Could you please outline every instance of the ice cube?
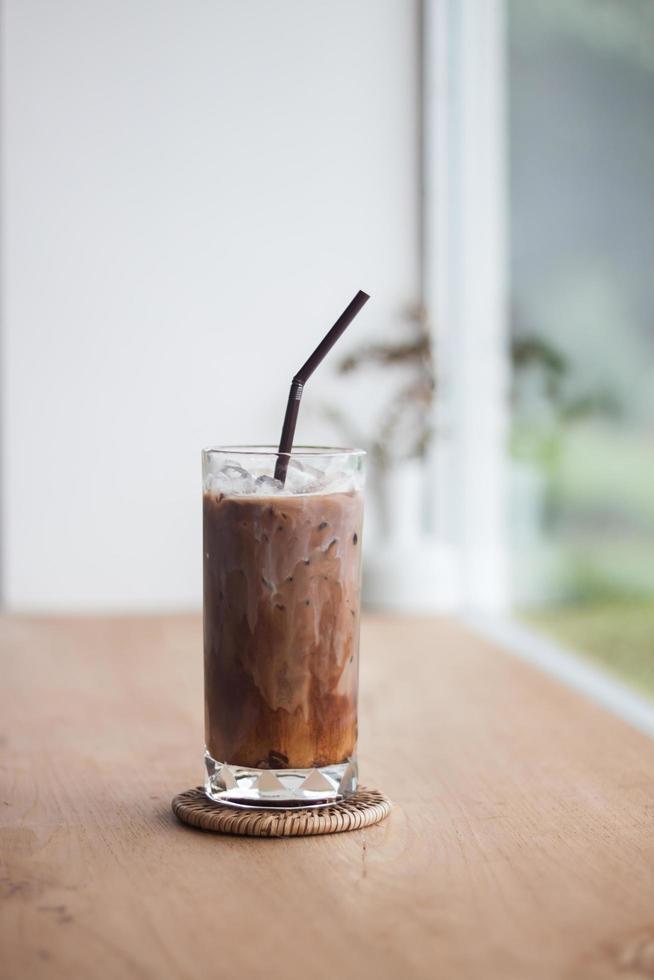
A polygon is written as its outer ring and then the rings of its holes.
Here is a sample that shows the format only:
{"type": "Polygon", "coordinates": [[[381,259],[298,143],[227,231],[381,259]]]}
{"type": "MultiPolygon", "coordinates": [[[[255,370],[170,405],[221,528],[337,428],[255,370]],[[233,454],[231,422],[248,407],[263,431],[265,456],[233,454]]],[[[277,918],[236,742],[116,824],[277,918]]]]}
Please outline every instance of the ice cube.
{"type": "Polygon", "coordinates": [[[291,457],[289,462],[286,480],[286,490],[295,494],[316,492],[321,486],[323,474],[318,469],[291,457]]]}
{"type": "Polygon", "coordinates": [[[329,493],[338,493],[351,492],[355,487],[354,479],[352,474],[345,472],[335,472],[330,474],[325,480],[326,487],[329,493]]]}
{"type": "Polygon", "coordinates": [[[273,477],[266,475],[261,475],[255,479],[256,493],[262,495],[273,495],[282,491],[284,487],[281,481],[273,477]]]}
{"type": "Polygon", "coordinates": [[[207,489],[212,492],[218,494],[222,493],[226,495],[244,495],[256,493],[256,484],[253,476],[237,462],[228,461],[223,467],[210,475],[207,481],[207,489]]]}

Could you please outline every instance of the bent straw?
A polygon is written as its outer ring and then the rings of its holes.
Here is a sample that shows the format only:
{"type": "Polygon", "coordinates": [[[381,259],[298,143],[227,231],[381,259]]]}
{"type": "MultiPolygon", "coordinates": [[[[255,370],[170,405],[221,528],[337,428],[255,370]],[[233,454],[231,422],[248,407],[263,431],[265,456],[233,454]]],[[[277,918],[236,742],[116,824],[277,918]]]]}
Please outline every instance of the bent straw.
{"type": "Polygon", "coordinates": [[[304,385],[370,297],[364,291],[359,291],[320,343],[292,379],[280,440],[274,475],[284,486],[293,443],[300,403],[304,385]]]}

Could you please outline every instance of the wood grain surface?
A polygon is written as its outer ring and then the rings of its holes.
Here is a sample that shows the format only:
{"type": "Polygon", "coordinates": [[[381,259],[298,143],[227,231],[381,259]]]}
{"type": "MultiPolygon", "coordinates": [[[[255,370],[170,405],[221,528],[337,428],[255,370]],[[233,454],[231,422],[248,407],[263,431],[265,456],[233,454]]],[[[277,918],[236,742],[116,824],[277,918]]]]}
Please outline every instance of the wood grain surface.
{"type": "Polygon", "coordinates": [[[348,977],[626,980],[654,976],[654,743],[559,684],[447,622],[394,618],[367,619],[363,632],[360,760],[363,780],[385,791],[395,803],[391,816],[380,825],[356,833],[292,840],[259,840],[217,836],[180,825],[170,811],[170,798],[202,777],[201,625],[198,616],[162,618],[5,619],[0,626],[2,645],[2,879],[1,976],[15,980],[70,978],[306,978],[348,977]]]}

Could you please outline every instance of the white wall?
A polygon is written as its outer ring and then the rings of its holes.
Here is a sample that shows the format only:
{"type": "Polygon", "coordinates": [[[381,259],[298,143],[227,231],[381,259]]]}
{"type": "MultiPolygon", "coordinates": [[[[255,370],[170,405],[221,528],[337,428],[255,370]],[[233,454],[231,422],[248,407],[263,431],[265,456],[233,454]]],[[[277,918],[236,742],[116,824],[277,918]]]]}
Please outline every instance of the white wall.
{"type": "MultiPolygon", "coordinates": [[[[197,605],[200,599],[199,449],[210,443],[277,440],[291,374],[359,287],[374,297],[351,330],[359,341],[417,299],[417,11],[410,0],[251,0],[239,3],[222,0],[4,0],[3,211],[3,545],[5,602],[12,608],[156,607],[197,605]]],[[[322,437],[305,403],[325,394],[324,378],[305,392],[300,438],[322,437]]],[[[352,387],[352,412],[360,410],[363,396],[352,387]]]]}

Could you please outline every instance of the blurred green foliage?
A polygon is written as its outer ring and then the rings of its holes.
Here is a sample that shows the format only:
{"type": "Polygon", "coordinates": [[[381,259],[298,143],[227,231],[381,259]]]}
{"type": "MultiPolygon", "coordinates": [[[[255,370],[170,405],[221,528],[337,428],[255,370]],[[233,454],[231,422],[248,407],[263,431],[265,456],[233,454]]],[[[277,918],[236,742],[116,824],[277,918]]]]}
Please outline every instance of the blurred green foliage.
{"type": "Polygon", "coordinates": [[[534,525],[530,546],[517,554],[526,566],[535,568],[534,587],[524,594],[540,607],[523,614],[532,624],[654,696],[654,279],[651,274],[654,251],[654,129],[650,124],[654,85],[654,2],[644,0],[513,0],[509,4],[509,109],[513,390],[511,452],[531,473],[531,507],[523,507],[534,525]]]}
{"type": "Polygon", "coordinates": [[[524,615],[523,620],[567,646],[597,662],[622,680],[650,695],[654,695],[654,598],[637,600],[613,600],[554,608],[524,615]]]}

